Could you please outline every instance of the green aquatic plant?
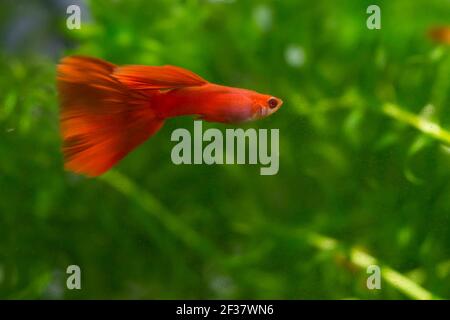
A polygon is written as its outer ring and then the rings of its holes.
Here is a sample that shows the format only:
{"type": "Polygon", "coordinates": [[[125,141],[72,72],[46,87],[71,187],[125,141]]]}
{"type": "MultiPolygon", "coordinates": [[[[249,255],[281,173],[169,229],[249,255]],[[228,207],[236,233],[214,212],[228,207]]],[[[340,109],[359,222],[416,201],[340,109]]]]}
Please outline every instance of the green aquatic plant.
{"type": "MultiPolygon", "coordinates": [[[[99,1],[88,1],[83,9],[81,30],[69,30],[65,27],[66,9],[30,1],[20,12],[11,0],[2,5],[0,35],[5,41],[0,53],[0,275],[0,298],[50,298],[54,299],[105,298],[212,298],[429,299],[450,298],[450,236],[449,227],[450,203],[450,112],[450,49],[427,38],[427,30],[434,25],[448,24],[448,1],[379,1],[383,18],[380,30],[367,30],[366,23],[368,1],[187,1],[99,1]],[[115,170],[97,179],[88,179],[63,171],[59,125],[58,99],[55,88],[55,71],[58,58],[71,54],[87,54],[120,64],[177,65],[193,71],[214,82],[271,93],[284,100],[283,108],[269,119],[239,127],[245,128],[279,129],[280,145],[279,172],[272,176],[261,176],[257,165],[177,166],[171,162],[171,133],[178,128],[192,129],[191,117],[170,120],[159,133],[123,161],[115,170]],[[66,266],[78,264],[82,271],[82,290],[66,290],[66,266]],[[369,290],[366,285],[368,265],[379,264],[381,271],[381,290],[369,290]],[[24,15],[41,18],[23,36],[16,27],[24,15]]],[[[214,127],[224,132],[230,126],[202,123],[205,129],[214,127]]]]}

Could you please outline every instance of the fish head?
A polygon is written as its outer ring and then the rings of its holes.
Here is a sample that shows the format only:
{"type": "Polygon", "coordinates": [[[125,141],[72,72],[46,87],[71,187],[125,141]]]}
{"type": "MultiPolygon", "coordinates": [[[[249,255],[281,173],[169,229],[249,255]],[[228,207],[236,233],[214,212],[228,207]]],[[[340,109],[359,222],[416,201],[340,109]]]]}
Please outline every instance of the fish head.
{"type": "Polygon", "coordinates": [[[205,100],[206,106],[204,109],[207,113],[202,115],[202,119],[215,122],[239,123],[252,121],[264,118],[276,112],[283,104],[282,100],[274,96],[263,94],[250,90],[238,88],[227,87],[216,85],[210,85],[207,89],[209,90],[208,99],[205,100]]]}
{"type": "Polygon", "coordinates": [[[277,111],[282,107],[283,101],[279,98],[270,95],[255,93],[252,98],[253,102],[253,108],[254,112],[253,119],[261,119],[269,116],[277,111]]]}

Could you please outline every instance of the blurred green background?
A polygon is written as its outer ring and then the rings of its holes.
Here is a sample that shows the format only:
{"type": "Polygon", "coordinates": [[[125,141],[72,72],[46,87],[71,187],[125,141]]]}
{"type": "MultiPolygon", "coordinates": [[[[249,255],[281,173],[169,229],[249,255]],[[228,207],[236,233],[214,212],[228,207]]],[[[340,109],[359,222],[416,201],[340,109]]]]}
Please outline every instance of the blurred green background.
{"type": "MultiPolygon", "coordinates": [[[[450,67],[450,47],[432,42],[426,35],[431,26],[450,24],[450,2],[441,0],[353,1],[316,0],[250,1],[153,0],[149,1],[1,1],[0,9],[0,299],[74,299],[89,298],[163,299],[178,298],[341,299],[393,299],[450,298],[450,132],[450,67]],[[168,120],[162,130],[123,160],[111,173],[96,179],[88,179],[63,171],[58,124],[58,105],[55,87],[55,65],[60,57],[77,53],[103,58],[118,64],[176,65],[188,68],[213,82],[270,93],[285,100],[281,110],[269,118],[249,124],[243,128],[280,128],[280,170],[276,176],[259,176],[259,165],[174,165],[171,160],[171,132],[178,127],[194,129],[191,117],[168,120]],[[67,5],[78,4],[82,7],[82,30],[66,29],[67,5]],[[82,290],[66,290],[66,268],[73,263],[81,267],[82,290]],[[382,290],[367,290],[367,268],[371,264],[382,266],[382,290]],[[381,6],[382,30],[367,30],[367,8],[371,3],[381,6]]],[[[203,123],[223,130],[234,126],[203,123]]]]}

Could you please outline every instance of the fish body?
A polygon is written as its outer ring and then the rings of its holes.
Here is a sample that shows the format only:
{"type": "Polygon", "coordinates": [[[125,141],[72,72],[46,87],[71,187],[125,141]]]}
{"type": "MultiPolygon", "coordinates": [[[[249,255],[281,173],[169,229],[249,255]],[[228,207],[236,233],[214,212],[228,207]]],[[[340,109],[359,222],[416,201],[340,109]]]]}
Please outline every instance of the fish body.
{"type": "Polygon", "coordinates": [[[250,90],[228,87],[209,83],[204,85],[200,86],[175,89],[170,92],[155,96],[154,100],[157,105],[162,106],[158,109],[161,117],[166,118],[187,115],[198,115],[201,119],[212,122],[233,123],[245,122],[262,118],[276,111],[281,102],[277,102],[277,107],[271,108],[267,106],[267,101],[272,97],[268,95],[263,95],[250,90]]]}
{"type": "Polygon", "coordinates": [[[231,123],[239,123],[263,118],[277,111],[283,103],[279,98],[245,89],[229,87],[211,83],[192,72],[182,68],[171,66],[142,66],[136,65],[118,66],[96,58],[77,56],[63,58],[58,66],[57,84],[60,102],[60,118],[65,168],[71,171],[89,176],[97,176],[107,171],[132,150],[157,132],[163,125],[166,119],[180,116],[193,115],[210,122],[231,123]]]}

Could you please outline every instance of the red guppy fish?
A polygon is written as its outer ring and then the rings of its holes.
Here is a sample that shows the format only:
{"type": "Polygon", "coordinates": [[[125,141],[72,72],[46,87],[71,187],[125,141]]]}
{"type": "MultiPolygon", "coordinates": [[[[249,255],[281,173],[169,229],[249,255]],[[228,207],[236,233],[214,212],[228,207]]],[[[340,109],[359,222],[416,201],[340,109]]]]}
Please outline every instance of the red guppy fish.
{"type": "Polygon", "coordinates": [[[192,72],[182,68],[173,66],[150,66],[132,65],[118,66],[96,58],[77,56],[70,56],[62,59],[57,68],[57,83],[61,108],[60,113],[61,129],[65,166],[67,170],[93,177],[100,175],[108,170],[131,151],[158,131],[164,123],[165,119],[185,115],[196,115],[205,121],[227,123],[237,123],[259,119],[268,116],[278,110],[283,102],[278,98],[248,90],[218,85],[209,82],[192,72]]]}

